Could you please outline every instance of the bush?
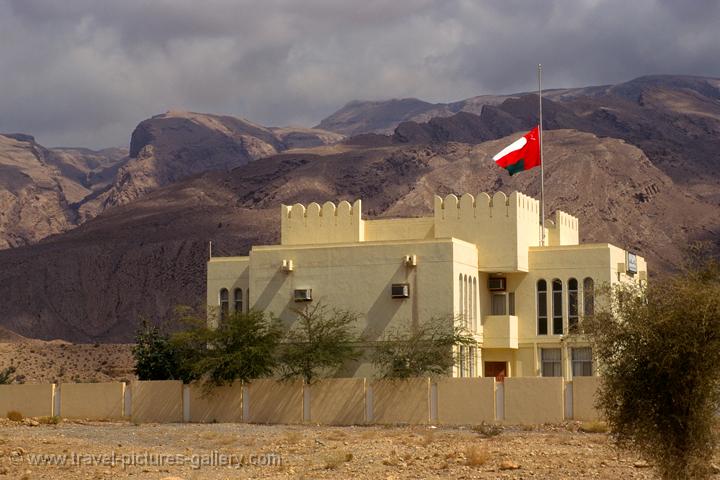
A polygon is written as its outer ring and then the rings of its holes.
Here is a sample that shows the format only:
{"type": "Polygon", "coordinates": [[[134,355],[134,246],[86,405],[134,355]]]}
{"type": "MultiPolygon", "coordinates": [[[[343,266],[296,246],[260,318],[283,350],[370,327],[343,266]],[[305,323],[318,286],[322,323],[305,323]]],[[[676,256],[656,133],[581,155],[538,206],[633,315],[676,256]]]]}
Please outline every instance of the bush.
{"type": "Polygon", "coordinates": [[[347,362],[357,359],[360,355],[357,345],[359,339],[353,332],[358,316],[346,310],[330,310],[324,305],[320,303],[301,310],[295,310],[297,319],[292,328],[287,334],[284,341],[280,346],[279,365],[279,371],[283,378],[302,377],[308,385],[317,378],[338,368],[347,362]]]}
{"type": "Polygon", "coordinates": [[[230,384],[237,380],[246,381],[272,375],[277,365],[277,347],[284,332],[278,320],[258,311],[232,312],[214,329],[205,325],[203,319],[194,320],[195,328],[173,335],[171,343],[182,358],[181,368],[187,378],[203,378],[207,387],[230,384]]]}
{"type": "Polygon", "coordinates": [[[11,411],[7,411],[7,418],[12,421],[16,422],[20,422],[24,419],[23,414],[18,411],[13,411],[15,410],[11,411]]]}
{"type": "Polygon", "coordinates": [[[648,287],[622,284],[607,292],[607,306],[591,318],[584,319],[585,329],[590,335],[603,379],[598,394],[598,404],[614,437],[620,445],[636,450],[650,462],[664,479],[707,478],[716,438],[713,424],[720,396],[720,264],[713,259],[693,262],[683,273],[652,282],[648,287]]]}
{"type": "Polygon", "coordinates": [[[453,347],[460,345],[476,345],[475,340],[460,327],[455,326],[454,318],[431,319],[419,325],[404,329],[391,330],[376,346],[373,355],[373,362],[383,378],[403,378],[420,377],[426,375],[447,375],[456,363],[456,356],[453,352],[453,347]]]}

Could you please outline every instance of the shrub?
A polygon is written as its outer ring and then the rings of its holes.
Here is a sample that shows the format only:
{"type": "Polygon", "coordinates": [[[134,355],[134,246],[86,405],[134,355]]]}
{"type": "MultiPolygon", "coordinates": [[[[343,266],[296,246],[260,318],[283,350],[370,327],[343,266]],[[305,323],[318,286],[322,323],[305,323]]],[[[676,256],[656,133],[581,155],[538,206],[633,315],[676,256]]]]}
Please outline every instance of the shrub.
{"type": "Polygon", "coordinates": [[[589,422],[584,422],[578,427],[579,431],[586,433],[608,433],[609,429],[606,423],[601,421],[591,421],[589,422]]]}
{"type": "Polygon", "coordinates": [[[44,416],[46,417],[41,417],[37,419],[40,424],[52,425],[56,425],[60,423],[61,420],[59,416],[44,416]]]}
{"type": "Polygon", "coordinates": [[[456,356],[453,352],[453,348],[458,345],[475,345],[476,341],[461,328],[456,326],[453,318],[440,318],[429,320],[421,324],[404,329],[396,329],[388,332],[375,348],[373,355],[373,362],[383,378],[403,378],[420,377],[426,375],[446,375],[456,363],[456,356]]]}
{"type": "Polygon", "coordinates": [[[490,458],[490,454],[486,447],[479,445],[468,445],[465,450],[465,461],[466,465],[471,466],[481,466],[487,463],[490,458]]]}
{"type": "Polygon", "coordinates": [[[308,385],[318,378],[340,367],[347,362],[357,359],[360,355],[357,345],[359,339],[353,332],[359,316],[346,310],[329,309],[324,305],[320,303],[301,310],[294,310],[298,318],[280,346],[279,365],[279,371],[283,378],[302,377],[308,385]]]}
{"type": "Polygon", "coordinates": [[[7,414],[7,418],[12,421],[17,422],[21,422],[24,418],[21,412],[12,410],[14,411],[8,411],[7,414]]]}
{"type": "Polygon", "coordinates": [[[0,384],[9,384],[13,382],[15,378],[13,375],[16,371],[16,367],[11,365],[0,371],[0,384]]]}
{"type": "Polygon", "coordinates": [[[503,431],[503,427],[497,424],[482,422],[481,424],[475,425],[471,429],[483,437],[488,438],[500,435],[503,431]]]}
{"type": "Polygon", "coordinates": [[[646,287],[622,284],[606,292],[606,306],[593,317],[584,320],[586,330],[590,335],[603,379],[598,394],[598,404],[614,437],[621,446],[635,449],[655,467],[663,479],[707,479],[716,437],[713,424],[720,396],[720,263],[706,257],[700,261],[693,260],[684,272],[654,281],[646,287]]]}

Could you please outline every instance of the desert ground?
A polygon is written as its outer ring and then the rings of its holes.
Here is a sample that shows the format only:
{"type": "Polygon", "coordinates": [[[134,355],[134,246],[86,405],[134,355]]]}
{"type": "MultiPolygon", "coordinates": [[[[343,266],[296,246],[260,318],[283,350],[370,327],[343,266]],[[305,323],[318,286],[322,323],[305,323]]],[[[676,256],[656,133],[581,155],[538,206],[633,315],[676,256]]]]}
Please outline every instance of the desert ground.
{"type": "Polygon", "coordinates": [[[65,421],[53,425],[26,419],[16,423],[3,418],[0,422],[0,478],[41,479],[104,479],[114,478],[173,479],[288,478],[298,479],[323,478],[384,479],[436,478],[539,479],[589,478],[610,479],[656,479],[651,468],[632,453],[615,450],[607,433],[587,432],[588,424],[571,423],[537,427],[465,428],[379,426],[338,427],[231,424],[147,424],[65,421]]]}

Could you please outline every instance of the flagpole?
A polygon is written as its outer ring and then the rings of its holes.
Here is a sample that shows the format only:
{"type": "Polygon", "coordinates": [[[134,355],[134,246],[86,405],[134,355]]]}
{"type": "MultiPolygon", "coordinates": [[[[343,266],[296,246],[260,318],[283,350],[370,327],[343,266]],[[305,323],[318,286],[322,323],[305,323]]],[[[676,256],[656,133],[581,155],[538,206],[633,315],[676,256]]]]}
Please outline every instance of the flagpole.
{"type": "Polygon", "coordinates": [[[542,65],[538,63],[538,81],[539,103],[539,131],[540,153],[541,179],[540,207],[541,226],[540,245],[545,247],[545,218],[544,185],[544,170],[543,147],[543,137],[542,114],[542,85],[541,81],[542,75],[542,65]]]}

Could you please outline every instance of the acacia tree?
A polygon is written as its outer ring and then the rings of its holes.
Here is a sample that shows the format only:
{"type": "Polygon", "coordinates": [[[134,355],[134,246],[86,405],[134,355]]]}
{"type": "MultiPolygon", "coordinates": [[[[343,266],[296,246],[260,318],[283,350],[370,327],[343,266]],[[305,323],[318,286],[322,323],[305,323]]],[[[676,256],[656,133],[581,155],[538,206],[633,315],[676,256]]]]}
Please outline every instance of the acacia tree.
{"type": "Polygon", "coordinates": [[[179,379],[178,370],[178,360],[170,340],[169,334],[156,325],[151,324],[144,319],[136,333],[135,344],[132,351],[135,362],[134,370],[140,380],[158,380],[179,379]]]}
{"type": "Polygon", "coordinates": [[[720,267],[716,260],[692,261],[691,268],[677,275],[654,281],[647,287],[622,284],[608,291],[606,305],[592,317],[584,319],[584,326],[593,344],[602,379],[597,402],[618,444],[635,450],[652,463],[663,479],[706,478],[709,474],[710,461],[716,442],[714,423],[720,397],[720,267]]]}
{"type": "Polygon", "coordinates": [[[248,312],[230,312],[216,328],[209,328],[203,319],[196,319],[194,328],[174,335],[172,341],[186,356],[184,369],[188,371],[193,378],[202,378],[208,387],[224,385],[238,380],[247,381],[272,375],[277,364],[277,347],[283,335],[281,323],[276,319],[260,311],[252,310],[248,312]]]}
{"type": "Polygon", "coordinates": [[[358,347],[359,337],[355,333],[358,315],[347,310],[331,309],[319,302],[318,304],[295,310],[297,318],[293,326],[287,333],[281,346],[278,360],[280,373],[283,378],[302,377],[308,384],[340,367],[347,362],[357,359],[360,355],[358,347]]]}
{"type": "Polygon", "coordinates": [[[372,361],[378,371],[380,376],[384,378],[402,378],[419,377],[425,375],[446,375],[456,363],[458,357],[454,352],[454,347],[462,345],[466,346],[475,345],[476,341],[461,327],[457,326],[453,318],[431,319],[416,326],[407,328],[390,330],[375,347],[372,356],[372,361]]]}

